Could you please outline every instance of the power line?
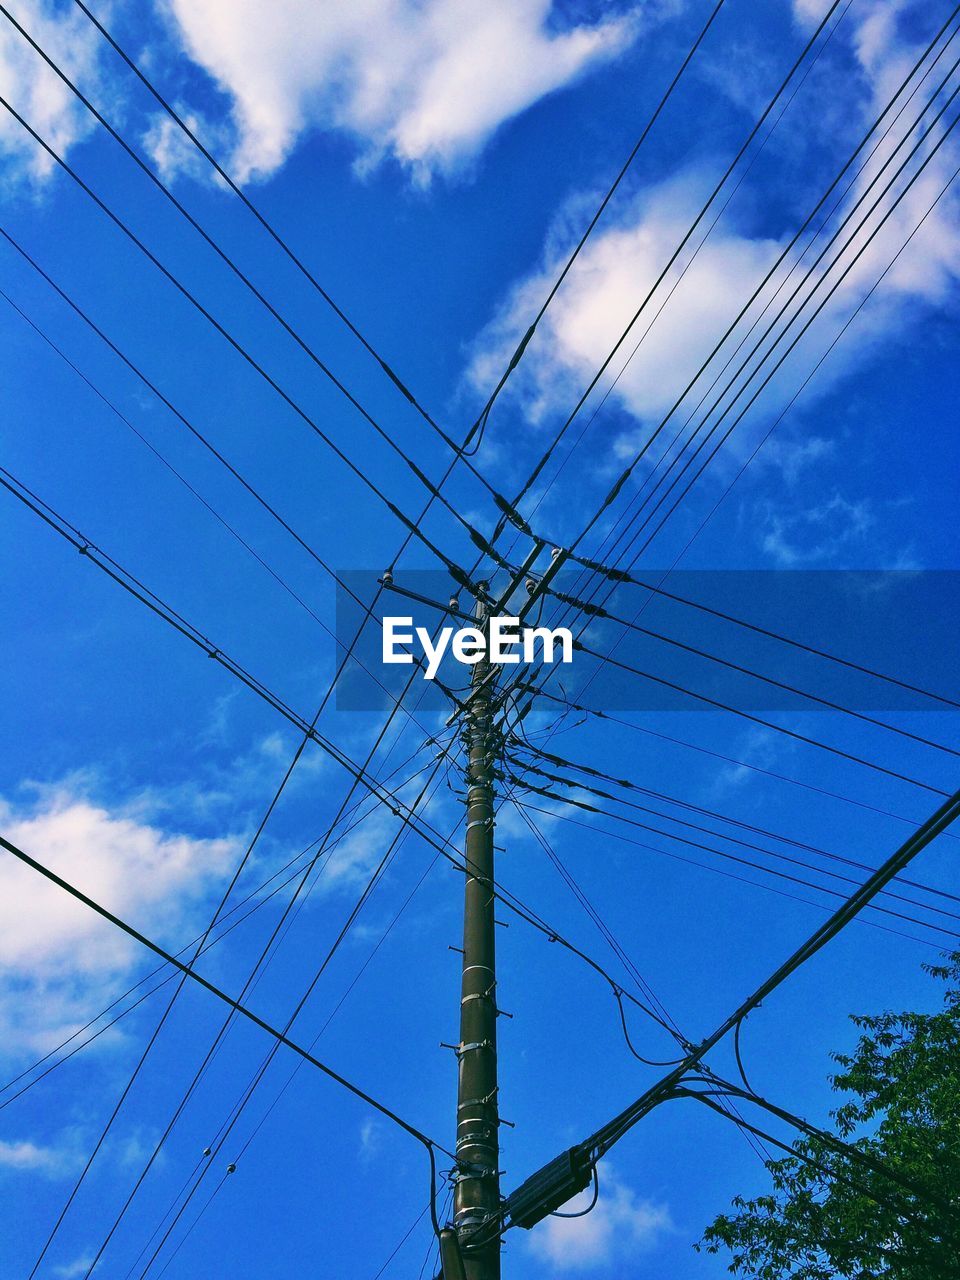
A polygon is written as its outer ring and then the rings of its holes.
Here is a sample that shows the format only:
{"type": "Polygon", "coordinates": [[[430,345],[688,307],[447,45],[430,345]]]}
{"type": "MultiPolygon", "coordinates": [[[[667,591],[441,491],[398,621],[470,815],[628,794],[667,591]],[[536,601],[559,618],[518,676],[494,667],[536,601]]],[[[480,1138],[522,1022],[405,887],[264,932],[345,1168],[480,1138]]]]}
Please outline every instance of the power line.
{"type": "MultiPolygon", "coordinates": [[[[841,793],[827,789],[805,780],[796,778],[726,754],[704,746],[620,717],[598,708],[590,707],[537,686],[536,695],[566,709],[561,714],[561,718],[572,713],[601,720],[682,748],[717,759],[729,765],[807,790],[814,794],[845,803],[893,820],[913,826],[916,820],[841,793]]],[[[945,832],[945,839],[959,839],[953,833],[945,832]]],[[[524,686],[518,686],[520,692],[524,686]]]]}
{"type": "MultiPolygon", "coordinates": [[[[357,464],[324,430],[311,415],[244,346],[156,256],[116,213],[103,201],[72,167],[1,94],[0,103],[73,180],[107,217],[141,252],[174,287],[279,397],[406,529],[424,545],[462,585],[472,587],[463,572],[423,531],[421,527],[403,512],[369,476],[365,468],[357,464]]],[[[439,490],[385,431],[377,426],[378,432],[433,497],[439,497],[439,490]]],[[[453,507],[448,507],[474,540],[479,539],[486,552],[489,546],[453,507]]]]}
{"type": "MultiPolygon", "coordinates": [[[[7,470],[0,468],[0,486],[5,488],[112,580],[231,674],[301,731],[305,737],[286,775],[288,779],[306,741],[315,742],[396,816],[415,823],[417,832],[459,871],[466,868],[458,856],[450,852],[442,838],[391,790],[369,776],[365,766],[359,766],[315,728],[317,717],[309,723],[258,680],[216,646],[140,582],[66,523],[48,506],[23,489],[7,470]]],[[[490,891],[510,909],[546,936],[583,960],[611,985],[613,981],[601,966],[538,916],[513,893],[494,881],[490,891]]]]}
{"type": "Polygon", "coordinates": [[[534,318],[514,352],[480,414],[472,430],[483,433],[489,414],[511,375],[520,362],[541,321],[631,166],[639,151],[721,10],[725,0],[718,0],[708,18],[663,94],[629,154],[565,263],[534,318]]]}
{"type": "MultiPolygon", "coordinates": [[[[835,295],[840,287],[950,135],[957,123],[956,116],[899,193],[847,265],[727,428],[687,487],[646,540],[633,560],[633,565],[656,536],[678,504],[703,472],[835,295]]],[[[809,292],[723,412],[681,467],[678,474],[658,500],[639,528],[633,541],[655,517],[656,513],[705,445],[749,387],[811,301],[893,187],[911,159],[923,145],[946,109],[960,91],[959,85],[952,93],[945,104],[830,263],[820,275],[809,292]]],[[[693,439],[768,335],[807,280],[811,279],[818,266],[849,220],[851,213],[826,246],[715,402],[694,433],[693,439]]],[[[959,58],[948,75],[960,64],[959,58]]],[[[679,454],[668,471],[679,461],[679,454]]]]}
{"type": "MultiPolygon", "coordinates": [[[[314,841],[231,907],[220,914],[219,922],[223,923],[252,901],[250,909],[201,947],[198,954],[204,954],[250,918],[297,878],[300,872],[296,869],[284,879],[279,878],[310,854],[323,838],[314,841]]],[[[159,965],[146,974],[93,1017],[29,1066],[0,1086],[0,1094],[5,1093],[59,1054],[163,971],[165,966],[159,965]]],[[[89,1037],[70,1050],[0,1103],[0,1111],[9,1105],[131,1013],[152,995],[173,980],[174,974],[169,974],[124,1008],[89,1037]]],[[[364,820],[365,814],[356,817],[326,846],[329,853],[364,820]]],[[[177,951],[178,958],[203,942],[202,933],[177,951]]],[[[427,768],[429,763],[403,782],[404,787],[427,768]]],[[[349,811],[355,815],[360,807],[359,802],[349,811]]],[[[364,802],[372,797],[364,796],[364,802]]]]}
{"type": "MultiPolygon", "coordinates": [[[[58,64],[1,3],[0,11],[23,38],[101,126],[109,134],[154,186],[173,206],[236,277],[268,312],[331,383],[365,419],[387,439],[370,414],[320,357],[299,331],[295,329],[240,268],[231,256],[207,231],[173,193],[169,187],[83,93],[58,64]]],[[[407,397],[438,436],[462,458],[470,471],[495,498],[499,496],[491,484],[454,442],[407,392],[407,397]]],[[[458,514],[445,500],[440,499],[452,514],[458,514]]]]}
{"type": "Polygon", "coordinates": [[[590,617],[597,617],[611,621],[624,628],[701,658],[817,704],[934,749],[960,757],[960,751],[877,718],[746,666],[659,631],[641,625],[635,621],[622,618],[602,607],[566,594],[554,591],[548,586],[546,591],[556,596],[561,602],[590,617]]]}
{"type": "MultiPolygon", "coordinates": [[[[347,646],[289,583],[198,490],[138,428],[123,412],[70,358],[53,340],[1,287],[0,295],[9,305],[94,394],[133,434],[235,540],[321,628],[330,639],[343,650],[348,659],[352,657],[381,690],[391,698],[390,692],[373,670],[360,659],[355,657],[352,646],[347,646]]],[[[281,517],[275,516],[281,526],[290,532],[300,546],[308,549],[312,557],[364,611],[368,607],[344,580],[303,541],[281,517]]],[[[204,438],[194,431],[193,433],[209,450],[272,515],[274,510],[222,457],[204,438]]],[[[5,234],[0,226],[0,235],[5,234]]]]}
{"type": "MultiPolygon", "coordinates": [[[[805,228],[812,220],[818,211],[826,201],[841,179],[843,174],[866,144],[872,134],[875,130],[901,94],[922,64],[930,52],[936,45],[939,41],[943,33],[947,28],[952,20],[960,10],[960,6],[956,6],[950,16],[937,33],[926,49],[921,55],[911,70],[905,78],[884,109],[879,115],[873,124],[867,132],[844,166],[843,166],[818,203],[808,216],[803,225],[783,252],[774,265],[767,274],[767,275],[761,283],[755,290],[751,297],[741,310],[739,314],[728,328],[725,334],[715,346],[705,362],[703,363],[698,371],[682,393],[678,400],[676,400],[673,406],[649,439],[642,449],[636,456],[628,468],[621,476],[613,488],[608,494],[604,502],[608,504],[612,501],[616,494],[625,482],[630,472],[637,464],[646,450],[669,419],[669,418],[673,413],[685,397],[686,395],[693,386],[704,370],[720,349],[728,336],[732,333],[739,321],[747,311],[761,291],[766,283],[771,277],[779,265],[790,251],[805,228]]],[[[919,223],[914,228],[910,235],[907,239],[906,243],[909,243],[913,236],[925,220],[931,210],[936,204],[940,197],[938,196],[919,223]]],[[[841,335],[846,330],[854,317],[850,317],[841,331],[841,335]]],[[[901,248],[895,256],[893,261],[896,261],[905,246],[901,246],[901,248]]],[[[854,314],[855,315],[858,313],[863,304],[866,299],[863,299],[854,314]]],[[[887,268],[881,275],[881,279],[885,276],[890,264],[889,263],[887,268]]],[[[838,339],[840,335],[836,336],[831,344],[831,348],[838,339]]],[[[635,556],[633,561],[629,567],[632,568],[638,557],[635,556]]],[[[902,192],[896,203],[899,203],[905,193],[902,192]]],[[[951,36],[947,43],[948,46],[953,37],[957,33],[955,32],[951,36]]],[[[742,418],[743,414],[741,413],[740,417],[736,420],[738,421],[742,418]]],[[[804,327],[808,328],[812,320],[804,327]]],[[[866,297],[869,297],[873,290],[871,290],[866,297]]],[[[938,54],[937,61],[941,55],[943,51],[941,51],[941,54],[938,54]]],[[[931,158],[928,156],[924,164],[931,158]]],[[[596,515],[591,523],[595,522],[596,518],[596,515]]],[[[920,115],[924,114],[927,108],[924,108],[924,112],[920,115]]],[[[888,126],[888,131],[893,126],[888,126]]],[[[673,509],[675,509],[677,503],[675,503],[673,509]]],[[[822,309],[823,303],[818,310],[822,309]]],[[[662,527],[663,521],[658,528],[662,527]]],[[[645,545],[649,545],[649,538],[648,541],[645,545]]],[[[809,376],[813,375],[808,375],[807,381],[809,381],[809,376]]],[[[889,217],[889,210],[886,217],[889,217]]],[[[736,422],[732,425],[736,427],[736,422]]],[[[909,95],[912,99],[913,94],[909,95]]],[[[939,140],[942,144],[943,139],[939,140]]],[[[876,229],[873,234],[874,236],[876,233],[876,229]]],[[[742,387],[741,392],[745,389],[742,387]]],[[[727,439],[725,435],[723,439],[727,439]]],[[[894,155],[897,153],[894,150],[894,155]]],[[[846,271],[849,271],[849,266],[846,271]]],[[[754,395],[754,400],[757,398],[754,395]]],[[[729,435],[729,430],[726,434],[729,435]]],[[[583,537],[583,532],[580,536],[583,537]]],[[[925,74],[924,79],[927,78],[925,74]]],[[[897,117],[899,119],[899,112],[897,117]]],[[[914,151],[917,150],[915,146],[914,151]]],[[[881,175],[883,170],[881,168],[881,175]]],[[[821,283],[822,281],[823,277],[821,277],[821,283]]],[[[819,361],[817,366],[819,368],[819,361]]],[[[876,181],[877,177],[873,180],[876,181]]],[[[808,276],[811,274],[809,271],[808,276]]],[[[732,430],[733,426],[729,429],[732,430]]],[[[599,510],[602,511],[603,507],[599,510]]],[[[897,149],[899,151],[899,145],[897,149]]],[[[781,315],[783,310],[781,309],[781,315]]],[[[792,344],[796,346],[796,343],[792,344]]],[[[721,445],[723,442],[721,439],[721,445]]],[[[940,114],[942,115],[942,110],[940,114]]],[[[896,207],[895,203],[894,207],[896,207]]],[[[780,363],[782,363],[781,359],[780,363]]],[[[768,377],[767,381],[769,381],[768,377]]],[[[804,385],[806,385],[805,381],[804,385]]],[[[738,395],[742,393],[738,393],[738,395]]],[[[729,405],[728,410],[729,412],[729,405]]]]}
{"type": "Polygon", "coordinates": [[[805,734],[768,720],[742,709],[691,689],[667,678],[644,670],[614,657],[612,653],[603,654],[578,640],[577,645],[584,653],[614,667],[672,690],[717,709],[723,710],[764,728],[773,730],[790,738],[818,748],[854,763],[936,794],[945,795],[949,793],[927,783],[805,734]]]}
{"type": "MultiPolygon", "coordinates": [[[[875,119],[822,196],[758,284],[738,313],[662,421],[658,431],[668,422],[752,306],[786,260],[839,184],[843,177],[937,44],[960,9],[958,5],[919,57],[887,104],[875,119]]],[[[844,188],[812,237],[791,266],[771,297],[767,300],[696,405],[632,500],[630,507],[641,501],[644,490],[662,462],[731,364],[757,325],[773,304],[852,188],[890,134],[909,104],[956,37],[960,28],[955,27],[933,61],[913,87],[844,188]]],[[[604,541],[608,543],[628,515],[628,506],[604,541]]],[[[618,375],[618,380],[635,354],[636,347],[618,375]]],[[[612,546],[617,545],[624,535],[621,531],[612,546]]]]}
{"type": "MultiPolygon", "coordinates": [[[[938,702],[956,709],[960,709],[959,701],[828,651],[811,644],[735,616],[715,607],[683,596],[640,578],[627,571],[609,569],[595,562],[573,556],[588,570],[645,590],[658,597],[670,600],[736,626],[875,679],[938,702]]],[[[590,615],[614,621],[630,629],[644,630],[601,607],[580,601],[549,586],[545,590],[564,603],[582,610],[590,615]]]]}
{"type": "MultiPolygon", "coordinates": [[[[873,866],[732,816],[640,785],[627,779],[612,777],[588,766],[572,762],[548,752],[542,752],[543,757],[561,767],[566,767],[606,781],[620,788],[643,795],[751,833],[766,837],[846,866],[868,872],[876,870],[873,866]]],[[[523,766],[528,771],[572,789],[585,791],[711,835],[721,835],[712,829],[614,795],[580,779],[565,778],[528,762],[523,766]]],[[[955,903],[960,902],[960,896],[915,881],[898,878],[896,882],[955,903]]],[[[931,907],[908,897],[901,900],[960,919],[960,915],[942,908],[931,907]]],[[[737,843],[756,849],[761,847],[736,839],[737,843]]],[[[522,786],[527,785],[523,778],[515,780],[522,786]]],[[[722,835],[724,839],[735,840],[732,836],[722,835]]]]}
{"type": "Polygon", "coordinates": [[[246,1019],[370,1107],[398,1126],[422,1144],[429,1153],[432,1171],[435,1164],[435,1150],[447,1155],[451,1153],[387,1106],[341,1075],[272,1025],[141,932],[40,862],[0,835],[0,845],[20,861],[123,932],[169,965],[213,995],[238,1015],[246,1019]]]}
{"type": "MultiPolygon", "coordinates": [[[[526,790],[550,800],[617,821],[751,869],[761,871],[768,875],[835,897],[845,898],[844,892],[765,865],[754,860],[716,847],[694,838],[661,828],[624,814],[611,812],[585,800],[572,796],[557,797],[549,790],[528,782],[524,784],[526,790]]],[[[715,832],[709,832],[713,836],[762,853],[771,858],[852,884],[858,883],[854,878],[816,866],[803,860],[715,832]]],[[[947,936],[960,939],[960,932],[937,922],[925,920],[891,908],[871,904],[870,909],[947,936]]],[[[894,894],[889,896],[922,908],[924,904],[894,894]]],[[[932,912],[940,908],[927,907],[932,912]]]]}
{"type": "MultiPolygon", "coordinates": [[[[379,366],[384,373],[423,419],[440,432],[439,427],[387,361],[374,347],[341,308],[282,236],[157,88],[144,71],[125,51],[107,28],[81,0],[73,0],[77,6],[175,124],[288,259],[379,366]]],[[[455,452],[462,455],[462,447],[448,440],[455,452]]]]}
{"type": "MultiPolygon", "coordinates": [[[[596,513],[582,531],[578,537],[574,546],[583,540],[586,535],[603,513],[612,503],[616,498],[642,458],[659,434],[668,420],[718,351],[739,322],[766,283],[790,251],[803,231],[809,224],[812,219],[828,198],[841,179],[844,173],[859,153],[884,116],[914,73],[921,63],[927,54],[923,54],[914,69],[903,83],[898,91],[890,101],[886,109],[877,118],[849,159],[841,169],[831,185],[824,194],[793,239],[777,260],[764,279],[754,292],[744,307],[732,323],[706,360],[701,366],[697,373],[676,401],[671,409],[655,430],[651,433],[641,450],[637,453],[618,478],[607,494],[603,502],[596,513]]],[[[829,250],[830,246],[836,239],[845,224],[852,216],[852,214],[856,209],[868,195],[870,190],[880,179],[884,170],[887,166],[885,163],[879,172],[868,185],[865,191],[857,201],[850,212],[845,217],[844,222],[812,265],[807,271],[804,279],[810,279],[814,271],[829,250]]],[[[759,341],[754,347],[746,361],[741,364],[740,368],[728,384],[721,396],[727,391],[762,342],[766,337],[783,314],[793,297],[796,296],[797,290],[796,289],[789,300],[784,304],[759,341]]],[[[821,284],[828,278],[830,270],[838,262],[840,257],[852,240],[852,236],[845,246],[826,270],[821,274],[813,291],[814,294],[821,284]]],[[[913,149],[901,166],[894,178],[894,182],[905,165],[917,150],[920,144],[918,143],[913,149]]],[[[941,109],[933,123],[936,124],[943,112],[949,104],[949,101],[941,109]]],[[[933,155],[928,155],[921,166],[921,170],[931,159],[933,155]]],[[[896,151],[899,150],[899,145],[888,158],[887,163],[896,155],[896,151]]],[[[877,201],[868,212],[867,216],[868,218],[877,206],[877,201]]],[[[866,246],[862,246],[860,252],[854,260],[857,261],[862,254],[866,246]]],[[[850,269],[849,266],[840,278],[843,279],[850,269]]],[[[737,394],[739,396],[743,394],[745,387],[742,387],[737,394]]],[[[883,194],[890,189],[892,183],[888,185],[883,194]]],[[[948,74],[948,78],[955,68],[953,66],[948,74]]],[[[804,333],[808,327],[810,322],[808,322],[803,331],[804,333]]],[[[756,370],[750,376],[751,378],[756,375],[756,370]]],[[[720,402],[718,398],[713,407],[720,402]]],[[[940,33],[938,35],[933,43],[936,43],[940,33]]],[[[931,98],[931,102],[935,100],[935,95],[931,98]]],[[[902,199],[904,193],[901,193],[900,199],[902,199]]],[[[866,219],[861,221],[861,227],[866,219]]],[[[929,126],[932,130],[933,125],[929,126]]],[[[856,228],[859,232],[860,227],[856,228]]],[[[790,324],[794,323],[791,319],[790,324]]],[[[924,112],[928,109],[925,107],[924,112]]],[[[712,411],[712,407],[708,414],[712,411]]],[[[780,338],[776,340],[779,342],[780,338]]]]}
{"type": "Polygon", "coordinates": [[[539,511],[549,493],[567,466],[648,335],[668,305],[731,203],[734,199],[785,115],[825,51],[850,7],[852,0],[846,0],[844,7],[830,31],[809,62],[754,153],[707,227],[690,257],[686,260],[654,314],[641,333],[617,375],[605,390],[572,444],[544,487],[538,492],[531,513],[531,518],[539,511]]]}
{"type": "MultiPolygon", "coordinates": [[[[557,808],[550,809],[524,801],[517,801],[523,808],[542,815],[637,848],[643,849],[739,883],[745,884],[782,898],[815,908],[819,911],[830,909],[825,903],[773,886],[768,883],[745,876],[627,835],[592,823],[579,820],[557,808]]],[[[856,923],[942,951],[942,945],[870,919],[859,918],[856,923]]]]}
{"type": "Polygon", "coordinates": [[[684,1064],[670,1072],[582,1144],[596,1158],[603,1154],[671,1088],[746,1016],[831,940],[903,869],[943,830],[960,816],[960,791],[946,800],[882,865],[857,891],[847,900],[715,1030],[689,1055],[684,1064]]]}
{"type": "Polygon", "coordinates": [[[815,44],[841,1],[833,0],[827,12],[783,79],[705,203],[675,249],[614,347],[581,395],[575,407],[553,439],[514,500],[515,508],[535,482],[551,454],[560,442],[642,313],[703,219],[714,200],[746,152],[792,78],[815,44]]]}
{"type": "MultiPolygon", "coordinates": [[[[172,1115],[87,1267],[86,1276],[91,1275],[126,1215],[129,1208],[204,1074],[213,1056],[228,1033],[234,1019],[232,1010],[219,1028],[199,1067],[195,1071],[172,1115]]],[[[288,1034],[305,1006],[330,961],[337,951],[409,829],[405,822],[395,835],[372,873],[333,943],[329,948],[305,991],[282,1026],[283,1034],[288,1034]]],[[[200,1167],[200,1172],[184,1203],[176,1213],[143,1269],[144,1276],[164,1246],[212,1165],[212,1160],[208,1160],[200,1167]]],[[[244,1100],[225,1132],[214,1146],[214,1154],[218,1153],[280,1047],[276,1041],[245,1093],[244,1100]]],[[[267,957],[281,926],[299,894],[288,903],[283,916],[265,945],[244,984],[240,998],[244,999],[251,988],[256,974],[267,957]]],[[[413,813],[426,795],[441,765],[437,761],[410,809],[413,813]]]]}
{"type": "MultiPolygon", "coordinates": [[[[907,192],[916,180],[919,175],[935,155],[937,151],[946,139],[952,129],[960,120],[960,116],[956,116],[948,127],[947,131],[940,138],[922,162],[917,172],[912,177],[903,191],[899,194],[889,210],[884,215],[879,226],[873,230],[865,243],[858,251],[853,260],[845,269],[840,279],[842,280],[849,272],[853,266],[865,250],[865,249],[876,235],[880,229],[891,215],[894,210],[902,200],[907,192]]],[[[928,207],[918,223],[916,224],[905,242],[894,257],[893,261],[896,261],[905,246],[906,243],[909,243],[912,238],[923,224],[930,213],[939,201],[960,172],[959,168],[951,176],[935,197],[933,201],[928,207]]],[[[838,286],[839,282],[836,283],[832,287],[826,298],[820,305],[814,315],[807,323],[800,336],[809,326],[813,319],[819,312],[835,291],[838,286]]],[[[773,727],[785,732],[790,736],[795,736],[792,731],[783,729],[783,726],[775,726],[763,721],[756,717],[752,717],[747,713],[740,712],[749,719],[753,719],[757,722],[762,724],[766,727],[773,727]]],[[[679,689],[680,691],[689,693],[691,691],[682,689],[682,687],[673,685],[669,681],[665,681],[656,677],[652,677],[649,673],[640,672],[634,668],[634,673],[646,676],[648,678],[655,679],[660,683],[679,689]]],[[[597,657],[601,658],[601,662],[611,662],[615,665],[619,666],[625,664],[620,664],[617,660],[612,657],[612,654],[601,655],[597,654],[597,657]]],[[[713,700],[704,698],[702,695],[696,695],[698,698],[728,710],[732,710],[724,704],[717,703],[713,700]]],[[[893,263],[889,263],[881,275],[881,279],[884,277],[892,264],[893,263]]],[[[927,789],[931,790],[941,795],[945,793],[934,788],[927,787],[927,789]]],[[[581,629],[579,634],[581,637],[586,628],[586,624],[581,629]]],[[[636,562],[637,557],[636,556],[629,567],[631,569],[636,562]]],[[[839,752],[838,754],[844,755],[847,753],[840,752],[835,748],[830,748],[831,750],[839,752]]],[[[545,678],[548,679],[552,669],[548,669],[545,678]]],[[[754,396],[750,403],[753,403],[759,393],[758,391],[754,396]]],[[[581,644],[579,646],[587,652],[591,651],[581,644]]],[[[613,589],[612,586],[610,591],[605,598],[605,600],[610,598],[609,597],[613,589]]],[[[782,363],[785,357],[781,357],[777,367],[782,363]]],[[[741,419],[746,410],[744,410],[740,415],[737,421],[741,419]]],[[[795,346],[799,338],[796,338],[791,346],[795,346]]],[[[942,114],[949,102],[941,111],[938,116],[942,114]]],[[[960,89],[960,86],[958,89],[954,91],[954,97],[960,89]]],[[[732,427],[728,430],[727,434],[734,428],[732,427]]],[[[882,771],[892,773],[892,771],[882,770],[882,771]]],[[[846,327],[845,325],[844,328],[841,332],[845,331],[846,327]]],[[[926,786],[926,784],[921,784],[922,786],[926,786]]],[[[767,381],[769,381],[769,377],[768,375],[767,381]]],[[[579,537],[583,537],[582,533],[579,537]]],[[[801,739],[804,735],[800,735],[801,739]]],[[[627,667],[628,671],[631,668],[627,667]]],[[[901,169],[902,171],[903,166],[902,164],[901,169]]],[[[591,677],[591,683],[592,681],[593,677],[591,677]]],[[[736,422],[732,425],[735,426],[736,422]]],[[[872,293],[872,288],[870,292],[872,293]]],[[[879,768],[879,766],[874,766],[879,768]]]]}

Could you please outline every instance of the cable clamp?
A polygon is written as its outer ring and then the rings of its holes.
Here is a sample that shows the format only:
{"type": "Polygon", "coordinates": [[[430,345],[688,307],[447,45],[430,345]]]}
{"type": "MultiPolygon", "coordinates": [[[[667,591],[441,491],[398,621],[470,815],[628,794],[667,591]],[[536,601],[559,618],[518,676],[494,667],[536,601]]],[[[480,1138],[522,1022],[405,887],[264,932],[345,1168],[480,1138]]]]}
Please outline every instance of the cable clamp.
{"type": "Polygon", "coordinates": [[[479,1106],[487,1105],[494,1100],[499,1090],[499,1085],[485,1096],[466,1100],[458,1104],[458,1110],[464,1107],[479,1106]]]}
{"type": "Polygon", "coordinates": [[[468,1052],[477,1051],[484,1049],[493,1049],[493,1042],[489,1039],[485,1039],[477,1042],[462,1043],[454,1048],[458,1059],[468,1052]]]}

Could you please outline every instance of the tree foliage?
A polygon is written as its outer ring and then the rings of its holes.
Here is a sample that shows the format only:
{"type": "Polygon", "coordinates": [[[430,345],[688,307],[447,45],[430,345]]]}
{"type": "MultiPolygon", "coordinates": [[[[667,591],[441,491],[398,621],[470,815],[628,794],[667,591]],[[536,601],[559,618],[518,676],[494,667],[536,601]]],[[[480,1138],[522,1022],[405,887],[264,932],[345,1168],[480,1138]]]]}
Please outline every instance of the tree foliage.
{"type": "Polygon", "coordinates": [[[731,1213],[718,1216],[696,1248],[729,1255],[729,1272],[760,1280],[960,1280],[960,955],[958,951],[943,965],[923,967],[944,985],[943,1008],[934,1014],[888,1012],[876,1016],[851,1018],[860,1034],[853,1053],[832,1055],[839,1069],[830,1081],[843,1100],[832,1114],[835,1135],[882,1166],[873,1168],[839,1153],[824,1137],[804,1137],[793,1144],[797,1155],[767,1162],[773,1190],[753,1199],[735,1198],[731,1213]],[[893,1170],[913,1191],[886,1175],[893,1170]]]}

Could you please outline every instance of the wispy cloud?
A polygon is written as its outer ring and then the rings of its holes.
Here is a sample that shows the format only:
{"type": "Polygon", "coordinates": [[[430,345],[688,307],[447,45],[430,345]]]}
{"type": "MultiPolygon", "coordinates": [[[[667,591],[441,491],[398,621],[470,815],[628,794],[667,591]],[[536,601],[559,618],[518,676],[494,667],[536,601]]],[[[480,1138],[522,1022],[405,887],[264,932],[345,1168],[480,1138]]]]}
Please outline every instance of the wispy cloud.
{"type": "MultiPolygon", "coordinates": [[[[668,1207],[639,1196],[620,1179],[612,1167],[605,1165],[602,1177],[600,1198],[592,1212],[581,1218],[570,1219],[551,1217],[535,1228],[527,1242],[528,1252],[552,1267],[555,1272],[585,1271],[617,1264],[628,1265],[639,1249],[651,1248],[673,1227],[668,1207]]],[[[564,1207],[564,1212],[575,1212],[588,1204],[592,1193],[588,1191],[564,1207]]]]}
{"type": "MultiPolygon", "coordinates": [[[[76,778],[65,784],[36,789],[33,803],[23,804],[0,798],[0,821],[7,837],[113,911],[157,937],[181,943],[185,932],[195,927],[194,912],[213,879],[223,876],[239,851],[233,839],[203,839],[163,829],[136,816],[136,803],[109,808],[91,799],[76,778]]],[[[76,900],[9,856],[0,861],[0,961],[5,975],[0,986],[0,1023],[4,1047],[45,1051],[87,1017],[142,958],[135,944],[76,900]]]]}
{"type": "MultiPolygon", "coordinates": [[[[94,121],[53,71],[42,62],[9,22],[0,22],[0,92],[62,154],[92,131],[94,121]]],[[[43,0],[11,0],[8,8],[72,79],[90,85],[100,77],[100,40],[94,28],[74,6],[56,6],[43,0]]],[[[36,190],[51,173],[55,165],[6,110],[0,112],[0,156],[5,157],[4,182],[8,185],[25,183],[36,190]]]]}
{"type": "Polygon", "coordinates": [[[76,1164],[76,1151],[37,1144],[29,1140],[0,1140],[0,1169],[25,1173],[38,1174],[45,1177],[54,1178],[64,1175],[72,1171],[76,1164]]]}
{"type": "Polygon", "coordinates": [[[425,0],[356,0],[351,4],[315,6],[300,0],[281,0],[266,6],[255,0],[171,0],[169,11],[183,48],[231,98],[237,135],[233,164],[242,179],[268,176],[280,166],[304,132],[313,128],[342,131],[357,141],[363,167],[394,157],[422,183],[437,173],[449,174],[471,161],[501,124],[589,69],[617,55],[631,43],[639,27],[636,15],[614,17],[600,23],[559,26],[549,0],[425,0]]]}
{"type": "MultiPolygon", "coordinates": [[[[900,258],[890,267],[892,256],[920,223],[954,169],[957,154],[949,145],[933,160],[868,246],[867,239],[907,180],[903,177],[846,244],[914,143],[904,146],[818,267],[815,259],[895,146],[923,103],[922,92],[856,181],[812,251],[797,266],[799,249],[790,253],[708,373],[698,381],[649,455],[651,466],[677,432],[685,439],[700,423],[809,268],[812,276],[785,313],[789,319],[817,284],[821,286],[790,331],[792,341],[835,283],[836,292],[750,414],[768,417],[781,410],[885,269],[891,268],[839,346],[804,393],[805,400],[823,394],[936,307],[953,307],[960,274],[960,196],[953,190],[942,198],[900,258]],[[739,354],[732,350],[764,304],[774,303],[739,354]],[[722,361],[734,360],[715,386],[709,385],[722,361]],[[795,265],[789,284],[775,295],[795,265]]],[[[689,166],[623,200],[591,238],[546,315],[510,385],[514,401],[531,427],[557,422],[573,405],[640,307],[699,210],[717,177],[715,160],[689,166]]],[[[669,410],[790,239],[794,224],[775,234],[756,234],[753,202],[740,196],[714,225],[711,211],[652,298],[585,409],[584,422],[606,391],[615,429],[592,457],[600,477],[629,457],[669,410]],[[623,427],[623,410],[641,425],[623,427]]],[[[477,338],[467,382],[481,394],[492,387],[557,275],[585,218],[573,218],[564,209],[545,244],[539,264],[510,288],[496,314],[477,338]]],[[[846,107],[853,119],[870,119],[918,53],[895,18],[911,8],[906,2],[888,7],[866,4],[837,33],[847,58],[858,62],[863,77],[854,81],[846,107]]],[[[788,480],[829,452],[829,441],[819,436],[780,449],[779,458],[788,480]]],[[[746,445],[742,429],[730,438],[730,456],[742,459],[746,445]]],[[[793,178],[788,146],[777,161],[793,178]]],[[[814,16],[820,5],[797,6],[805,20],[814,16]]],[[[748,364],[748,373],[772,343],[769,338],[748,364]]],[[[581,197],[570,206],[581,211],[597,203],[581,197]]],[[[810,192],[803,205],[811,208],[820,192],[810,192]]],[[[791,110],[803,110],[803,94],[791,110]]]]}

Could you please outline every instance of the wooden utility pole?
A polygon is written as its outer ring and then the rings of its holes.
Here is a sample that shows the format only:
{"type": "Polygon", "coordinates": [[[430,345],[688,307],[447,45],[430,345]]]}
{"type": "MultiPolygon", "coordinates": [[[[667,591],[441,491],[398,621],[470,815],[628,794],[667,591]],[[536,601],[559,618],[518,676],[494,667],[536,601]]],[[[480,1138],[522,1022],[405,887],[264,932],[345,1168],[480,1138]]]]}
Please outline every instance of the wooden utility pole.
{"type": "MultiPolygon", "coordinates": [[[[456,1152],[457,1176],[454,1197],[454,1223],[461,1248],[467,1280],[500,1280],[500,1219],[498,1078],[497,1067],[497,1005],[495,948],[494,847],[494,769],[495,737],[492,721],[493,672],[487,652],[473,667],[471,695],[466,708],[467,778],[465,852],[466,863],[461,998],[456,1152]]],[[[482,598],[476,605],[477,628],[488,636],[488,611],[482,598]]]]}

